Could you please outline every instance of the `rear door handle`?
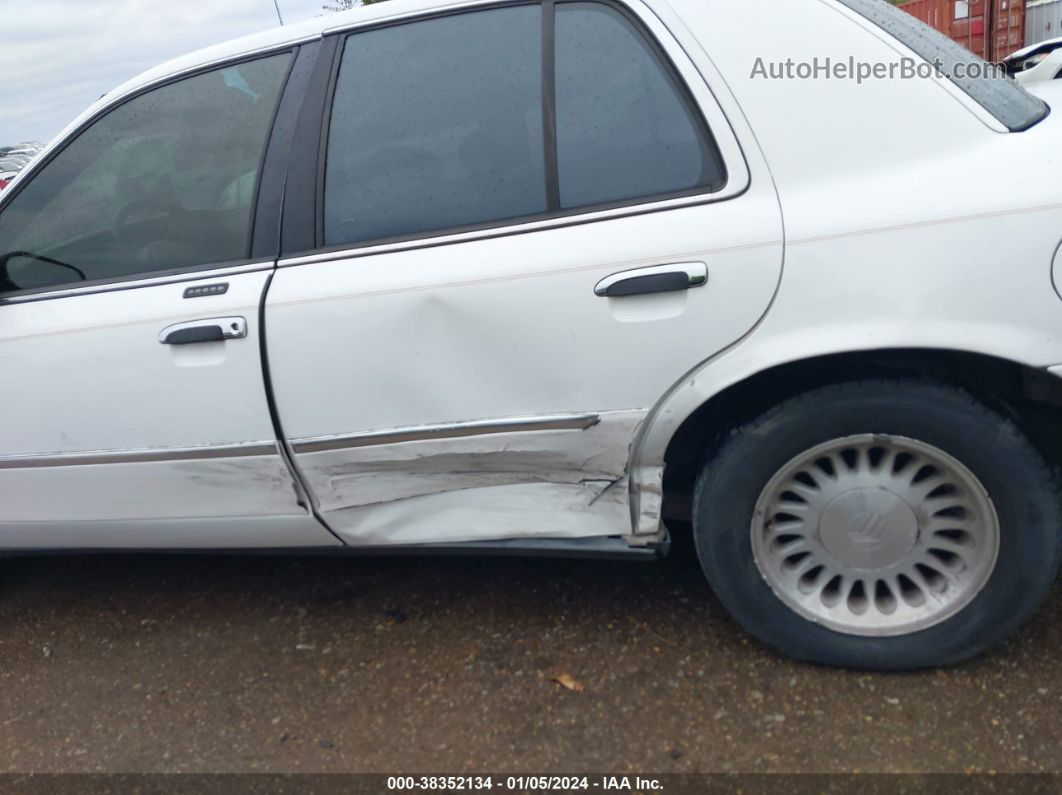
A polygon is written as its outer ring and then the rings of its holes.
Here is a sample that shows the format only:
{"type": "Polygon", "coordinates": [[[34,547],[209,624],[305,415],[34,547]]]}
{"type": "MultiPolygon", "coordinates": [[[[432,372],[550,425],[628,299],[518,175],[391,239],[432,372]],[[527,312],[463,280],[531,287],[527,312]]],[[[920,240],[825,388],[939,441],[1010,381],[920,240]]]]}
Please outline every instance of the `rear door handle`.
{"type": "Polygon", "coordinates": [[[705,285],[708,279],[708,271],[705,263],[683,263],[642,268],[614,274],[600,281],[596,286],[594,292],[599,297],[615,298],[687,290],[705,285]]]}
{"type": "Polygon", "coordinates": [[[180,345],[222,341],[233,339],[241,339],[247,336],[247,323],[244,317],[228,317],[201,320],[172,325],[164,329],[159,336],[160,343],[170,345],[180,345]]]}

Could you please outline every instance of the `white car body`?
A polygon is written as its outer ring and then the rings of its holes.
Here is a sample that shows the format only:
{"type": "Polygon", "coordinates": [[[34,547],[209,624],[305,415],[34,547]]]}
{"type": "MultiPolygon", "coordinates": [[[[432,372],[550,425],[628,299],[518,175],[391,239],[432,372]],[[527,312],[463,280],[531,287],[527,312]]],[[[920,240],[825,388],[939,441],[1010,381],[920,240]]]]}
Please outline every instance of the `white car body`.
{"type": "MultiPolygon", "coordinates": [[[[75,287],[45,295],[9,296],[0,307],[0,418],[0,548],[29,549],[370,547],[543,539],[617,538],[636,549],[663,541],[665,459],[691,419],[729,391],[784,366],[875,351],[973,353],[1048,376],[1062,361],[1062,304],[1052,285],[1052,264],[1062,238],[1062,192],[1054,178],[1059,160],[1059,113],[1016,133],[948,80],[767,80],[753,76],[756,59],[889,61],[913,52],[837,0],[621,0],[668,53],[716,138],[730,177],[720,192],[338,251],[322,251],[180,275],[152,275],[114,287],[75,287]],[[695,290],[603,299],[594,288],[611,276],[641,269],[707,266],[707,284],[695,290]],[[178,347],[159,345],[160,331],[177,324],[231,316],[247,321],[247,338],[178,347]],[[184,302],[186,286],[226,281],[226,294],[184,302]]],[[[139,91],[202,68],[373,25],[490,5],[486,0],[395,0],[220,45],[158,67],[110,93],[69,126],[3,194],[0,214],[83,126],[139,91]]],[[[1062,92],[1043,94],[1057,108],[1062,92]]]]}

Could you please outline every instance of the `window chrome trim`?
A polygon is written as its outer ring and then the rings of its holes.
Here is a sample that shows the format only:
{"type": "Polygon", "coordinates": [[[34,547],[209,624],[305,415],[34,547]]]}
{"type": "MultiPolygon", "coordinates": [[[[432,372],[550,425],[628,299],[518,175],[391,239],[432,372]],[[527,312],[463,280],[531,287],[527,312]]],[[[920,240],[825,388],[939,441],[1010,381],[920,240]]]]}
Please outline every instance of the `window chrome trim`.
{"type": "Polygon", "coordinates": [[[703,195],[641,204],[586,213],[572,213],[518,223],[504,222],[461,230],[445,230],[441,233],[430,233],[385,241],[376,241],[317,252],[300,253],[283,258],[278,262],[278,267],[291,267],[405,251],[430,248],[526,234],[562,228],[579,226],[612,220],[718,203],[738,197],[747,191],[747,185],[741,192],[703,195]]]}
{"type": "Polygon", "coordinates": [[[339,436],[314,437],[292,440],[291,447],[296,455],[424,441],[431,441],[475,437],[489,435],[559,431],[584,431],[600,423],[600,416],[596,414],[561,415],[525,418],[483,420],[395,429],[339,436]]]}
{"type": "Polygon", "coordinates": [[[111,451],[98,451],[75,453],[59,453],[52,455],[40,455],[0,457],[0,470],[100,465],[149,463],[255,457],[269,457],[281,455],[276,441],[238,444],[234,445],[185,448],[162,448],[143,450],[111,451]]]}

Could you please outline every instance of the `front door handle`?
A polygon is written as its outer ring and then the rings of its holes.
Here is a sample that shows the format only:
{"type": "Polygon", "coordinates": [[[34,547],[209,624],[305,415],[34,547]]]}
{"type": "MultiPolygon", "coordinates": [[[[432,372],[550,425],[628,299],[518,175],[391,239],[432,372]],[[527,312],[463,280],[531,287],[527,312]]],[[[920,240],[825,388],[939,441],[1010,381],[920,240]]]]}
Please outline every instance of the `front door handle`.
{"type": "Polygon", "coordinates": [[[705,285],[708,279],[708,271],[705,263],[683,263],[677,264],[648,267],[617,273],[605,278],[596,285],[594,292],[599,297],[615,298],[687,290],[705,285]]]}
{"type": "Polygon", "coordinates": [[[172,325],[164,329],[159,336],[160,343],[170,345],[180,345],[222,341],[233,339],[241,339],[247,336],[247,320],[242,317],[228,317],[201,320],[172,325]]]}

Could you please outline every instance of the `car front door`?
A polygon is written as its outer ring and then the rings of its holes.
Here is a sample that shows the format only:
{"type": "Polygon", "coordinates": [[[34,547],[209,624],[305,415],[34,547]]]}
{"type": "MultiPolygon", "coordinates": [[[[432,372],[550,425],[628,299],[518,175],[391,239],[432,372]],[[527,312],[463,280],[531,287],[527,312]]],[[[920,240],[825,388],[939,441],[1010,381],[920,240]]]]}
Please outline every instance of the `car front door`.
{"type": "Polygon", "coordinates": [[[0,218],[0,548],[229,547],[337,544],[311,516],[279,451],[262,376],[258,320],[260,301],[275,263],[273,257],[250,259],[256,187],[275,112],[295,54],[286,52],[199,73],[135,95],[83,128],[2,204],[0,218]]]}
{"type": "Polygon", "coordinates": [[[279,416],[297,464],[325,522],[351,545],[376,545],[623,535],[633,532],[627,473],[632,442],[651,408],[692,368],[745,335],[766,311],[778,283],[782,261],[781,222],[776,195],[754,145],[744,155],[723,106],[734,108],[721,83],[708,87],[712,66],[692,41],[681,45],[641,2],[556,2],[496,6],[354,30],[339,41],[316,195],[302,171],[289,178],[286,251],[267,297],[267,340],[279,416]]]}

